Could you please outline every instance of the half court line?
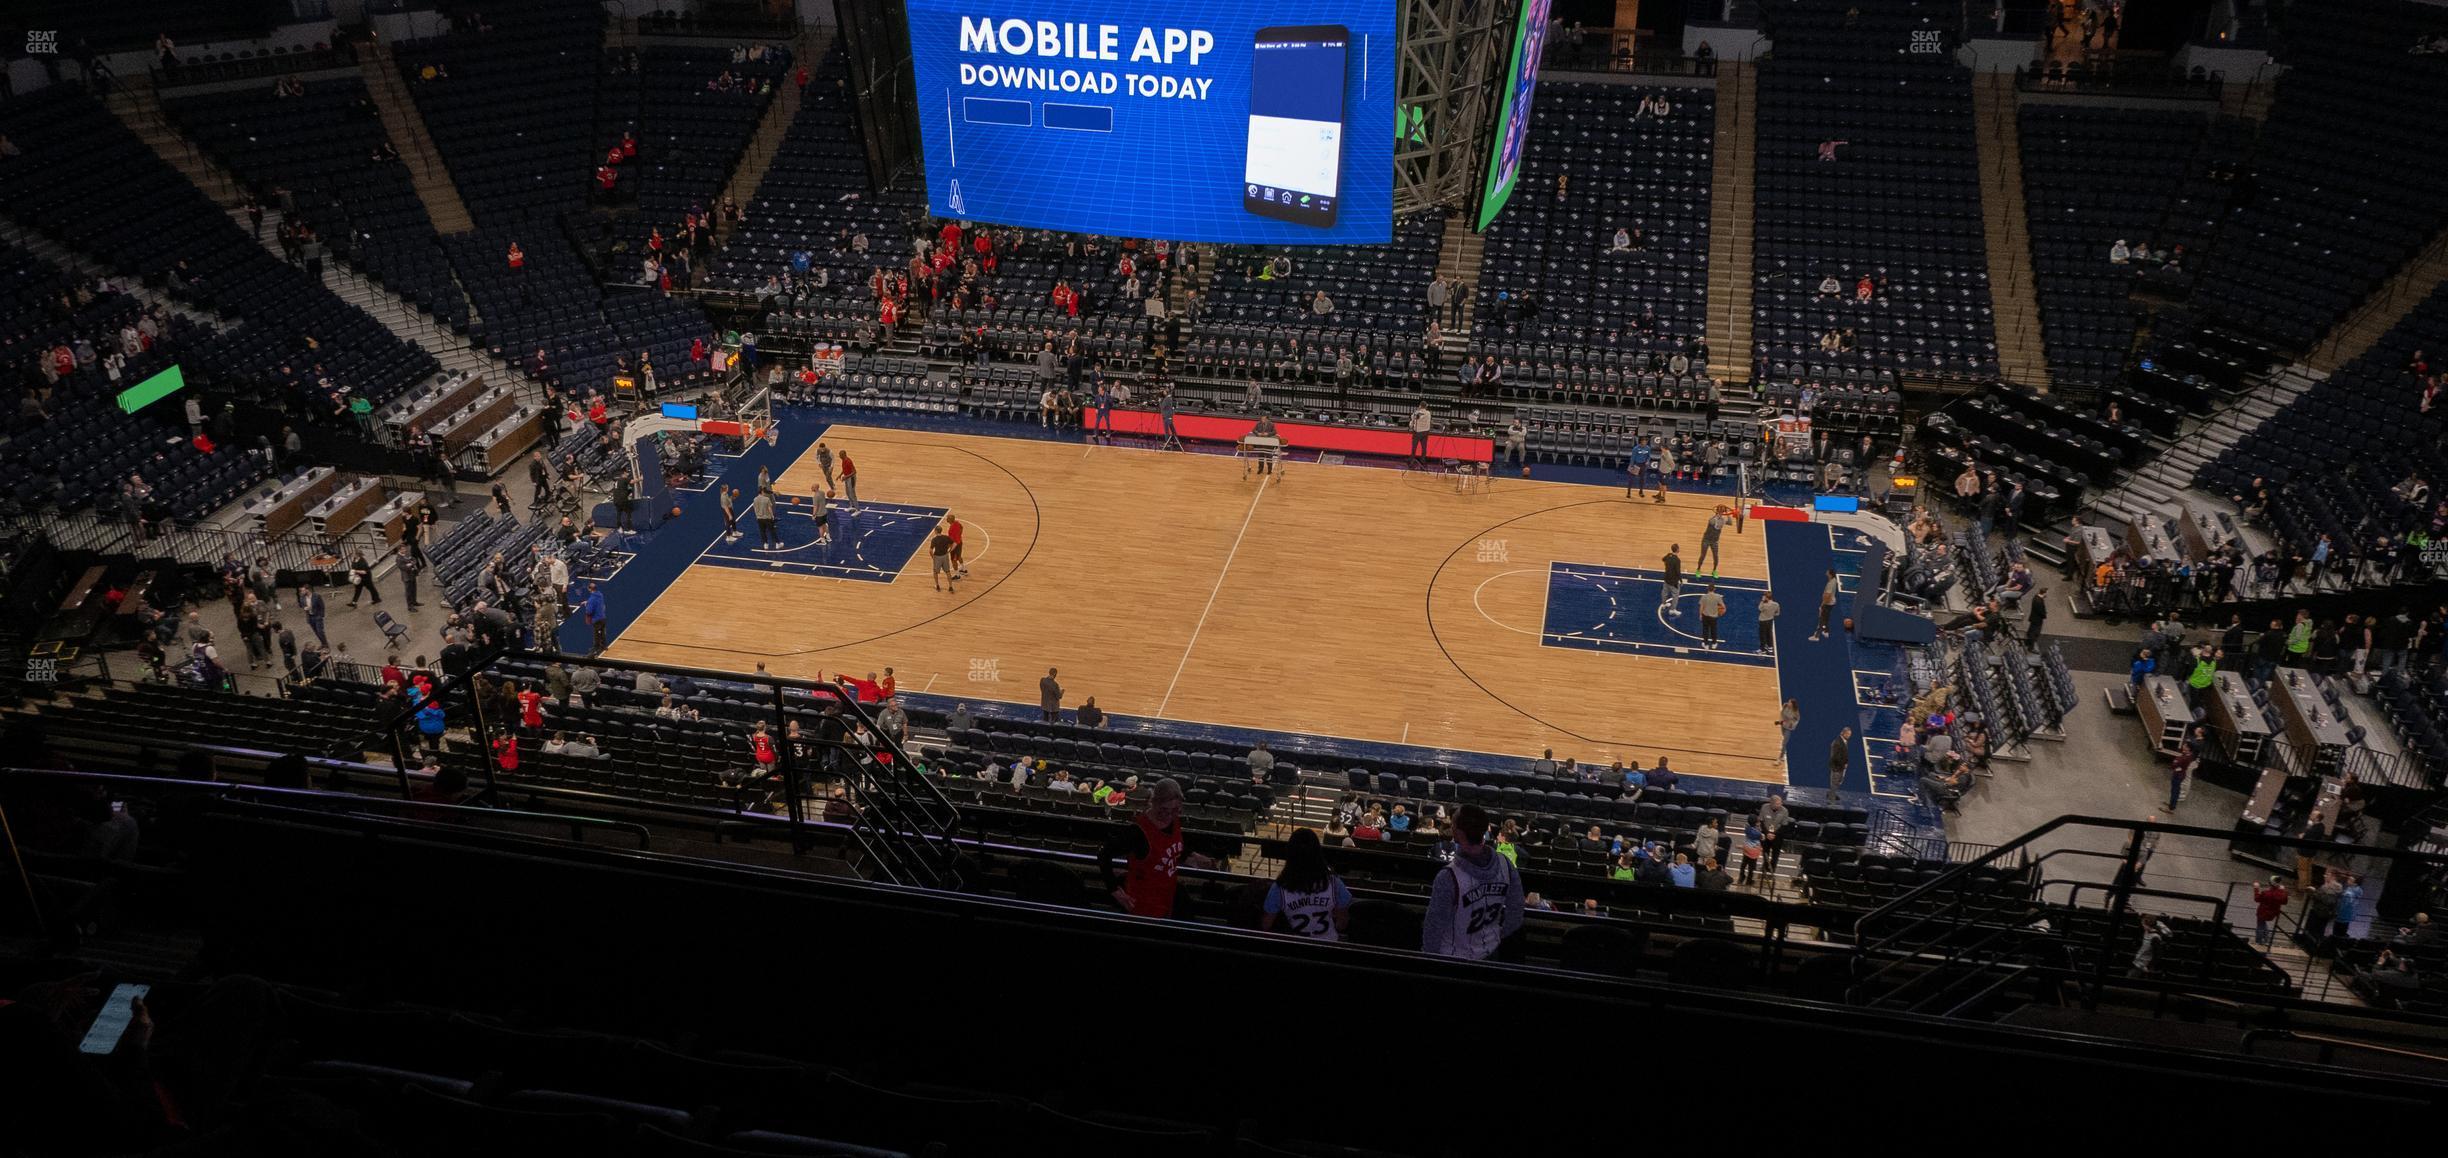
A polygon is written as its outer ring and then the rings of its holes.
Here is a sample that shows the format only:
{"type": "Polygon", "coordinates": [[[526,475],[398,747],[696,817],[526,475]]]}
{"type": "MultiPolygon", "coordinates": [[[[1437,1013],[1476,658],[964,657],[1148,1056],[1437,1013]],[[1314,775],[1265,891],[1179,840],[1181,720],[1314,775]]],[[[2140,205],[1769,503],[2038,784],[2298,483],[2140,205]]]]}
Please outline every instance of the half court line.
{"type": "Polygon", "coordinates": [[[1218,574],[1217,578],[1185,649],[1155,715],[1162,717],[1200,635],[1240,546],[1254,517],[1256,508],[1263,496],[1269,479],[1262,477],[1240,529],[1218,574]]]}

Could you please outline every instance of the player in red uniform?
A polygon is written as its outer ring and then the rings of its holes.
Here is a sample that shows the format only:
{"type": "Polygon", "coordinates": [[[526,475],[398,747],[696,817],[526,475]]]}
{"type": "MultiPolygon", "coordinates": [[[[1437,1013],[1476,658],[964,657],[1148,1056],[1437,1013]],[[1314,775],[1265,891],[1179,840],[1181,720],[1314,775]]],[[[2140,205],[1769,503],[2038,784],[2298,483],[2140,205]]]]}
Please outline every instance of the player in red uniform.
{"type": "Polygon", "coordinates": [[[964,529],[958,518],[947,511],[945,522],[945,533],[950,540],[951,562],[955,578],[966,577],[966,571],[963,551],[964,529]]]}

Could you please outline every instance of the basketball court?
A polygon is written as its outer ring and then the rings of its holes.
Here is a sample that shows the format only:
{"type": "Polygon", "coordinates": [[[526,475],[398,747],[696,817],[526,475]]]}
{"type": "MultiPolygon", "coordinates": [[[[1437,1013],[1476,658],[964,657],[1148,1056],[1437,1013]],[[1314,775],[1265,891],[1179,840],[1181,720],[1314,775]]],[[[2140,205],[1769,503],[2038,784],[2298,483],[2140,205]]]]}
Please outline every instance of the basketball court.
{"type": "MultiPolygon", "coordinates": [[[[818,545],[807,499],[823,481],[812,447],[774,475],[784,506],[780,548],[760,549],[751,519],[740,542],[722,542],[710,523],[684,519],[663,531],[695,556],[609,647],[610,658],[812,678],[895,669],[902,690],[1035,705],[1040,676],[1057,667],[1067,709],[1090,695],[1110,714],[1527,756],[1546,748],[1587,761],[1671,758],[1685,772],[1783,784],[1777,660],[1760,649],[1754,613],[1769,574],[1762,526],[1722,536],[1723,646],[1702,650],[1696,602],[1707,580],[1690,576],[1670,616],[1662,601],[1661,556],[1676,541],[1688,575],[1718,496],[1672,496],[1664,505],[1587,485],[1500,478],[1467,493],[1446,475],[1300,463],[1279,477],[1250,476],[1233,457],[836,424],[821,441],[856,458],[865,508],[833,512],[833,542],[818,545]],[[964,523],[969,574],[951,594],[933,589],[925,540],[938,511],[964,523]]],[[[1814,591],[1781,594],[1787,609],[1811,605],[1814,591]]]]}

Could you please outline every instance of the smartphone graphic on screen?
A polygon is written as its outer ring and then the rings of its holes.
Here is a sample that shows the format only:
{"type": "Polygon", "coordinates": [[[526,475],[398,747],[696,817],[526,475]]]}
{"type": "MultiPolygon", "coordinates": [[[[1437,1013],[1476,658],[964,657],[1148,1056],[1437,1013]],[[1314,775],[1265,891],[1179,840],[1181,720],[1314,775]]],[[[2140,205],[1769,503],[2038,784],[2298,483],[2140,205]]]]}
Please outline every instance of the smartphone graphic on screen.
{"type": "Polygon", "coordinates": [[[1254,35],[1243,207],[1253,214],[1320,228],[1332,227],[1337,220],[1350,33],[1344,26],[1263,27],[1254,35]]]}

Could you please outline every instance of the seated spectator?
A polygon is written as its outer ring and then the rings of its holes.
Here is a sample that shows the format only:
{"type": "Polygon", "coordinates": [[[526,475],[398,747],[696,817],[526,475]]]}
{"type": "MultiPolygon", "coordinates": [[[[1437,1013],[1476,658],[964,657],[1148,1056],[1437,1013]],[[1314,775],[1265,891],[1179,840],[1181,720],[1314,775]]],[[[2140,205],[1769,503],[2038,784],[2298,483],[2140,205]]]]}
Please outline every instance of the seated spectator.
{"type": "Polygon", "coordinates": [[[603,754],[593,737],[589,735],[583,735],[575,741],[568,744],[564,751],[565,755],[582,758],[600,758],[603,754]]]}
{"type": "Polygon", "coordinates": [[[1988,599],[2004,604],[2008,608],[2018,607],[2021,601],[2036,585],[2026,562],[2018,561],[2013,563],[1999,585],[1988,591],[1988,599]]]}
{"type": "Polygon", "coordinates": [[[2112,246],[2109,252],[2109,261],[2114,264],[2128,264],[2133,256],[2125,240],[2120,238],[2112,246]]]}
{"type": "Polygon", "coordinates": [[[1971,778],[1968,772],[1950,753],[1942,763],[1935,765],[1918,779],[1918,787],[1933,802],[1949,812],[1960,812],[1958,803],[1971,786],[1971,778]]]}
{"type": "Polygon", "coordinates": [[[1703,857],[1695,887],[1700,891],[1728,891],[1734,883],[1733,876],[1723,868],[1714,856],[1703,857]]]}
{"type": "Polygon", "coordinates": [[[1825,276],[1819,284],[1817,292],[1820,297],[1837,297],[1842,295],[1842,286],[1840,281],[1833,273],[1825,276]]]}
{"type": "Polygon", "coordinates": [[[1614,232],[1610,252],[1616,253],[1629,252],[1633,248],[1631,233],[1623,227],[1618,227],[1614,232]]]}
{"type": "Polygon", "coordinates": [[[2412,999],[2420,992],[2421,984],[2410,956],[2399,956],[2394,949],[2383,949],[2370,967],[2355,970],[2351,985],[2359,993],[2384,1007],[2397,1008],[2412,999]]]}
{"type": "Polygon", "coordinates": [[[1408,813],[1405,805],[1397,803],[1387,819],[1388,830],[1396,834],[1407,834],[1411,829],[1414,818],[1408,813]]]}
{"type": "Polygon", "coordinates": [[[1676,788],[1679,777],[1669,766],[1669,758],[1661,755],[1655,767],[1647,773],[1648,785],[1653,788],[1670,791],[1676,788]]]}
{"type": "Polygon", "coordinates": [[[1696,888],[1698,874],[1688,855],[1679,852],[1674,854],[1668,868],[1669,881],[1673,887],[1684,888],[1696,888]]]}
{"type": "Polygon", "coordinates": [[[540,749],[542,753],[552,755],[566,754],[569,748],[569,744],[564,734],[556,731],[549,739],[544,742],[540,749]]]}

